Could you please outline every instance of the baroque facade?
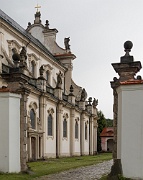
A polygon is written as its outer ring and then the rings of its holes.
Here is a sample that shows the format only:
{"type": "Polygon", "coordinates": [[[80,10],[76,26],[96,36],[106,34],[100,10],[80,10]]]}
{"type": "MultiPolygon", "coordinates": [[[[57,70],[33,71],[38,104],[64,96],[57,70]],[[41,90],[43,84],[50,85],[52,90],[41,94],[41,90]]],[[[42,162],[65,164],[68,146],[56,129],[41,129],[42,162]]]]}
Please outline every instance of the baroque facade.
{"type": "MultiPolygon", "coordinates": [[[[87,93],[85,89],[77,85],[72,78],[73,60],[77,57],[70,51],[69,38],[64,38],[65,48],[58,47],[56,40],[57,29],[53,29],[49,28],[49,22],[47,19],[45,25],[43,25],[40,18],[41,14],[37,11],[35,15],[35,19],[33,24],[29,23],[27,29],[25,30],[1,10],[0,11],[0,74],[0,102],[4,93],[8,93],[20,95],[19,104],[19,108],[16,109],[16,113],[19,113],[20,135],[20,156],[21,170],[23,171],[27,169],[26,162],[29,160],[35,160],[45,158],[67,156],[76,156],[92,154],[96,153],[97,149],[96,145],[97,141],[97,107],[98,101],[94,98],[93,103],[91,98],[87,99],[87,93]]],[[[13,108],[14,104],[7,104],[6,106],[13,108]]],[[[12,117],[7,121],[13,121],[12,117]]],[[[10,113],[9,109],[6,113],[10,113]]]]}

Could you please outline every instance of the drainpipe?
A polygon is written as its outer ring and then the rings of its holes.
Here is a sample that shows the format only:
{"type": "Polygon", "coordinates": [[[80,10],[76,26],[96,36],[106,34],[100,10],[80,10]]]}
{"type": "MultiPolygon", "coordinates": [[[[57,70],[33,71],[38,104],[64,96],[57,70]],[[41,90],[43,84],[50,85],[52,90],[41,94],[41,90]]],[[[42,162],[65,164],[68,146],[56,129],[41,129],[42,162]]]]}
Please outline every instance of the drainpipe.
{"type": "Polygon", "coordinates": [[[82,157],[82,132],[81,130],[82,126],[81,128],[82,124],[81,122],[82,120],[82,112],[80,115],[80,154],[82,157]]]}
{"type": "Polygon", "coordinates": [[[56,158],[59,158],[58,151],[58,113],[57,115],[58,109],[58,104],[57,102],[56,109],[56,158]]]}
{"type": "Polygon", "coordinates": [[[89,155],[91,155],[90,151],[91,147],[90,140],[90,129],[91,131],[90,127],[91,121],[90,123],[91,119],[91,115],[89,118],[89,155]]]}

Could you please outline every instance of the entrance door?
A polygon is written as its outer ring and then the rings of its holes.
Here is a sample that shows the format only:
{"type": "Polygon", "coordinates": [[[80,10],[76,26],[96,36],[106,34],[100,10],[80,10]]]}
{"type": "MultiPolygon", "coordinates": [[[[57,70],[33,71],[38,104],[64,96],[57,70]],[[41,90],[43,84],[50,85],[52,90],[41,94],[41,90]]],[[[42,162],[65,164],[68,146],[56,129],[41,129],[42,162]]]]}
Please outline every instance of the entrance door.
{"type": "Polygon", "coordinates": [[[108,151],[112,152],[113,150],[113,139],[108,139],[107,142],[107,151],[108,151]]]}
{"type": "Polygon", "coordinates": [[[32,156],[32,160],[36,160],[36,139],[37,138],[33,137],[31,139],[31,146],[32,156]]]}

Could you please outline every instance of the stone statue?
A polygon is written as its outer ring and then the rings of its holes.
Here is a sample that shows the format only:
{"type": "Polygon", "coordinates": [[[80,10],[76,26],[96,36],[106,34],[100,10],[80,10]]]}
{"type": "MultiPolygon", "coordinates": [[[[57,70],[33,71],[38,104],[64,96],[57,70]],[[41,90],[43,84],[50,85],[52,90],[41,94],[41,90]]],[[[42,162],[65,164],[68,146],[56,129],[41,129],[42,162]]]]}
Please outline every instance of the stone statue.
{"type": "Polygon", "coordinates": [[[81,93],[81,97],[80,101],[85,101],[86,100],[87,94],[84,88],[83,88],[81,93]]]}
{"type": "Polygon", "coordinates": [[[20,54],[20,67],[26,67],[27,65],[26,61],[27,57],[27,54],[26,47],[23,46],[21,51],[20,54]]]}
{"type": "Polygon", "coordinates": [[[89,97],[88,101],[89,103],[89,105],[91,105],[92,99],[92,97],[89,97]]]}
{"type": "Polygon", "coordinates": [[[98,98],[96,101],[95,97],[92,104],[94,108],[95,107],[98,105],[98,98]]]}
{"type": "Polygon", "coordinates": [[[66,50],[70,50],[70,44],[69,46],[70,37],[64,39],[65,48],[66,50]]]}
{"type": "Polygon", "coordinates": [[[37,117],[37,123],[39,131],[43,130],[42,129],[42,127],[41,123],[40,118],[37,117]]]}
{"type": "Polygon", "coordinates": [[[27,54],[26,47],[23,46],[21,52],[20,53],[20,57],[24,56],[25,60],[27,59],[27,54]]]}
{"type": "Polygon", "coordinates": [[[12,51],[13,53],[12,58],[14,62],[19,62],[20,60],[20,55],[18,53],[16,48],[13,48],[12,51]]]}
{"type": "Polygon", "coordinates": [[[43,77],[43,75],[45,70],[44,65],[42,65],[39,70],[40,72],[40,77],[44,78],[43,77]]]}
{"type": "Polygon", "coordinates": [[[60,70],[58,75],[57,73],[57,83],[56,88],[62,88],[62,77],[63,75],[60,70]]]}
{"type": "Polygon", "coordinates": [[[29,117],[27,114],[27,129],[31,129],[32,128],[31,123],[30,115],[29,117]]]}

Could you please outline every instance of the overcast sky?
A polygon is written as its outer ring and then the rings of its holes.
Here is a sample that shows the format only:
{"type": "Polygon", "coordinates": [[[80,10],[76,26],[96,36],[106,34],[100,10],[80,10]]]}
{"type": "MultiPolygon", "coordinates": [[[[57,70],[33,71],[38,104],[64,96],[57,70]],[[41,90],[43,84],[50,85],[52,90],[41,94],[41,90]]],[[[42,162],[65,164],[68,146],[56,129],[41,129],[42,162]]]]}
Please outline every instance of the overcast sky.
{"type": "MultiPolygon", "coordinates": [[[[110,63],[115,63],[120,61],[120,57],[124,55],[123,43],[127,40],[131,40],[133,43],[133,49],[131,53],[134,57],[135,60],[143,60],[143,0],[0,0],[0,6],[2,10],[23,27],[26,28],[28,22],[34,23],[34,15],[36,11],[35,7],[38,1],[40,8],[42,22],[44,25],[47,18],[50,23],[50,28],[56,28],[59,32],[57,35],[57,41],[60,46],[64,47],[64,37],[70,37],[71,50],[77,57],[74,61],[73,80],[79,85],[83,87],[87,90],[89,96],[97,98],[99,102],[98,109],[102,111],[106,118],[113,118],[113,99],[112,90],[110,86],[110,80],[111,82],[114,76],[119,77],[114,71],[110,63]]],[[[139,75],[143,75],[143,71],[140,71],[139,75]]]]}

